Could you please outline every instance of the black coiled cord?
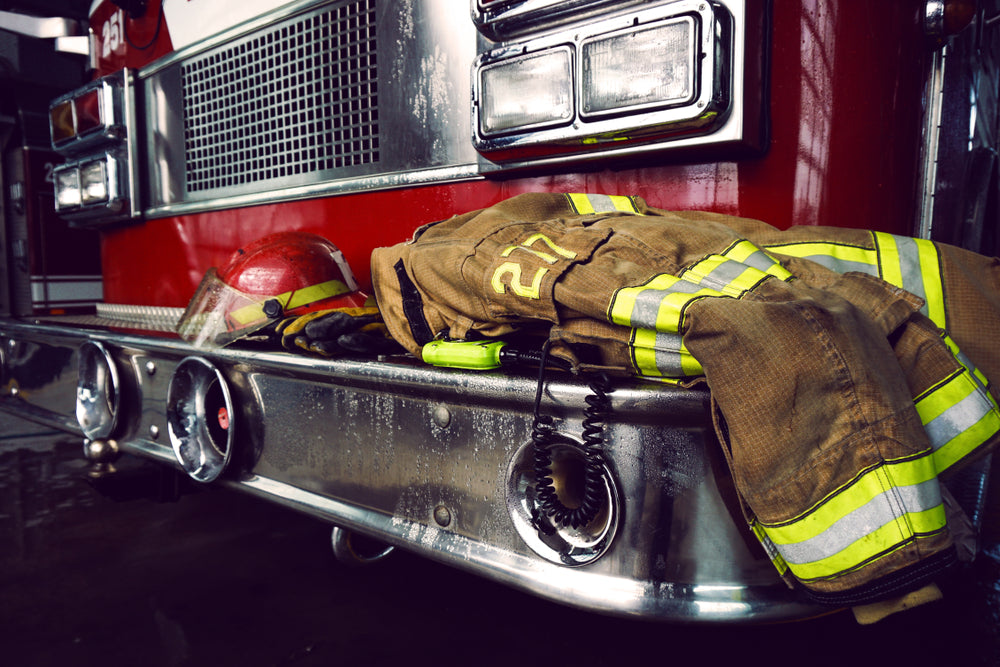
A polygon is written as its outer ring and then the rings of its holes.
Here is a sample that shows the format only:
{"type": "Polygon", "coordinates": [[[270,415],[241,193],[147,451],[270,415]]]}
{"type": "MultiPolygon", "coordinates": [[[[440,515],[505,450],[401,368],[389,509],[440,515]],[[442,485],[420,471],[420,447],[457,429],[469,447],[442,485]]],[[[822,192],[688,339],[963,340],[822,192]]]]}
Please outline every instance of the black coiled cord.
{"type": "MultiPolygon", "coordinates": [[[[551,447],[555,434],[552,416],[539,414],[549,342],[542,348],[538,386],[536,392],[532,438],[534,449],[534,469],[536,484],[537,513],[549,517],[556,525],[575,528],[588,524],[595,518],[601,509],[603,498],[603,479],[604,473],[603,436],[604,423],[610,411],[610,382],[607,376],[601,372],[590,384],[591,393],[585,399],[588,406],[584,411],[582,452],[585,460],[583,498],[579,507],[569,508],[559,498],[553,485],[551,447]]],[[[544,530],[535,516],[535,525],[540,529],[544,530]]]]}

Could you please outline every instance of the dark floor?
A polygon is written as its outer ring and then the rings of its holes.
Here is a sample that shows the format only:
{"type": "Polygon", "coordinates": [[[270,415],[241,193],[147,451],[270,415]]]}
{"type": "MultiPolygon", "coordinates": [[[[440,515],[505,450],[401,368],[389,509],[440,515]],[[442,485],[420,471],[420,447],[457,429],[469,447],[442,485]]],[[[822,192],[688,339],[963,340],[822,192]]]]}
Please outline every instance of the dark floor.
{"type": "Polygon", "coordinates": [[[994,491],[982,556],[946,583],[946,600],[902,614],[870,627],[858,627],[848,612],[812,621],[760,627],[688,627],[604,617],[559,606],[397,550],[389,559],[362,569],[337,564],[329,547],[329,527],[314,520],[231,491],[204,491],[167,504],[141,500],[116,501],[96,493],[84,478],[87,467],[78,441],[8,417],[0,417],[0,665],[467,665],[618,665],[642,660],[664,665],[792,664],[797,665],[1000,665],[1000,495],[994,491]]]}

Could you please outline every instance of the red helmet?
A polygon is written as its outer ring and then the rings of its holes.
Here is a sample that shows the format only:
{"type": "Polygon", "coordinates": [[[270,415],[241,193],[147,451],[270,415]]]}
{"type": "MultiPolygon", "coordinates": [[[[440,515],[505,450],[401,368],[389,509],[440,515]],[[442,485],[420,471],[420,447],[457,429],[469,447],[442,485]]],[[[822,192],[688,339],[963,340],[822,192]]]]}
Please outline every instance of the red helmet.
{"type": "Polygon", "coordinates": [[[206,274],[182,317],[178,330],[181,336],[197,345],[221,345],[254,332],[277,317],[298,315],[321,309],[364,306],[368,296],[359,291],[351,269],[336,246],[318,235],[301,232],[279,232],[259,239],[236,251],[222,269],[212,268],[206,274]]]}

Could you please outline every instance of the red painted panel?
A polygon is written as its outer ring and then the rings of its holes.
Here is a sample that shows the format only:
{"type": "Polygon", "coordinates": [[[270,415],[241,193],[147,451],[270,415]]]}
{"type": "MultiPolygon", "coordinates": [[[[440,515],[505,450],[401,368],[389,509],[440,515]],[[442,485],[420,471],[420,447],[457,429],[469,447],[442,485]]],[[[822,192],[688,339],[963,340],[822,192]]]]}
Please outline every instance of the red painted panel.
{"type": "Polygon", "coordinates": [[[872,228],[899,234],[911,234],[917,213],[917,184],[924,81],[929,56],[921,34],[921,2],[839,3],[826,0],[804,0],[801,4],[780,2],[773,7],[769,89],[770,140],[764,156],[699,164],[670,164],[668,155],[631,166],[464,183],[360,194],[163,219],[106,233],[103,238],[105,297],[108,302],[183,307],[206,269],[223,262],[237,247],[274,230],[303,230],[322,234],[341,247],[363,286],[369,283],[368,257],[372,248],[405,240],[421,224],[482,207],[521,192],[538,191],[638,194],[655,206],[668,209],[703,209],[761,219],[780,227],[801,224],[872,228]]]}
{"type": "Polygon", "coordinates": [[[97,77],[108,75],[124,68],[140,68],[171,52],[173,49],[161,6],[161,0],[149,0],[144,16],[131,19],[127,13],[109,0],[103,0],[90,15],[90,26],[94,35],[97,58],[97,77]]]}

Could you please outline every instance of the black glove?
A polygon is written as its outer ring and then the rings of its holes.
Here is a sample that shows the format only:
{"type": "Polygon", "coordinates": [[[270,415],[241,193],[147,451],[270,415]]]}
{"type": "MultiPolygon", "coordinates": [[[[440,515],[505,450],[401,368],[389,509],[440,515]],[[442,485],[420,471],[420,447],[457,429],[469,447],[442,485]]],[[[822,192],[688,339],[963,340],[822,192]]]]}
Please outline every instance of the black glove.
{"type": "Polygon", "coordinates": [[[357,354],[374,355],[400,352],[404,349],[390,337],[377,307],[341,308],[317,311],[300,316],[282,319],[274,325],[273,334],[283,348],[298,352],[305,351],[329,357],[344,354],[357,354]]]}

